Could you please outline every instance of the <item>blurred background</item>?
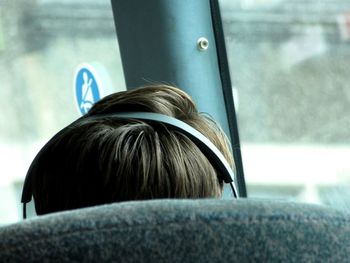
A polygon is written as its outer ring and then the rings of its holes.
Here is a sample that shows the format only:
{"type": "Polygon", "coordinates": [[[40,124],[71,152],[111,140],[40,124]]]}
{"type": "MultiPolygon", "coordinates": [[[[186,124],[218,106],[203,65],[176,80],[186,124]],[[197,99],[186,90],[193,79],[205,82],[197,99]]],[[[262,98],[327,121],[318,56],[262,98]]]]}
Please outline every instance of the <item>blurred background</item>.
{"type": "MultiPolygon", "coordinates": [[[[350,210],[350,160],[350,106],[350,2],[343,0],[221,0],[220,2],[234,94],[241,142],[243,163],[249,197],[260,198],[273,198],[330,205],[343,210],[350,210]]],[[[82,62],[98,65],[110,79],[108,92],[125,90],[125,86],[111,7],[109,0],[0,0],[0,225],[15,222],[21,219],[20,195],[25,174],[37,152],[50,137],[79,116],[75,101],[73,85],[75,69],[82,62]]]]}

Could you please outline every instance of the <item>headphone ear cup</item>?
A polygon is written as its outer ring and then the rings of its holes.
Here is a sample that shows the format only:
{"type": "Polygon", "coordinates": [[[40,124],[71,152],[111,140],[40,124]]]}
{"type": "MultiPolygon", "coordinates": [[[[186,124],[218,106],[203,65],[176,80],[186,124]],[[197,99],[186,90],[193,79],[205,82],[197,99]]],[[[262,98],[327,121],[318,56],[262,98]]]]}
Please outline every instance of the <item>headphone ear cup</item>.
{"type": "Polygon", "coordinates": [[[27,202],[23,202],[23,219],[26,219],[27,215],[26,214],[26,206],[27,202]]]}

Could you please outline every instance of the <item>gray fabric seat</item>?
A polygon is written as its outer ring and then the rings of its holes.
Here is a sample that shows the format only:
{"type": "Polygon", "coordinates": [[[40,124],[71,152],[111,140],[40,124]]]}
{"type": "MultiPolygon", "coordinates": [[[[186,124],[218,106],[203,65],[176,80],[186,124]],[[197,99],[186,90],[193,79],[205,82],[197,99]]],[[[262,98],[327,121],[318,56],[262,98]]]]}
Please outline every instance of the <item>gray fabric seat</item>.
{"type": "Polygon", "coordinates": [[[0,228],[0,262],[126,262],[292,262],[350,262],[350,216],[345,213],[325,207],[284,202],[249,200],[234,200],[160,200],[120,203],[48,215],[0,228]]]}

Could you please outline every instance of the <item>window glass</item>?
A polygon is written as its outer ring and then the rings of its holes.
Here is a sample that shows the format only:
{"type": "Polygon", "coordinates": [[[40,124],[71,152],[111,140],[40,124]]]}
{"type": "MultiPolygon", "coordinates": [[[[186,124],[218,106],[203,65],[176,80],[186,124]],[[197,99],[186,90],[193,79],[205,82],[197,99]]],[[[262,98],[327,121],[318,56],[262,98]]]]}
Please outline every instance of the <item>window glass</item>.
{"type": "Polygon", "coordinates": [[[24,177],[29,166],[35,155],[44,143],[59,130],[78,117],[79,113],[76,106],[73,87],[75,70],[80,63],[88,63],[98,70],[104,87],[107,92],[117,91],[125,89],[110,0],[90,1],[84,0],[64,1],[40,0],[18,1],[0,0],[0,78],[1,82],[0,95],[1,114],[0,119],[0,224],[5,224],[17,221],[21,218],[20,194],[24,177]]]}
{"type": "Polygon", "coordinates": [[[289,199],[306,202],[329,204],[342,209],[348,209],[350,184],[350,109],[349,105],[350,99],[350,2],[341,0],[221,0],[220,2],[229,61],[236,101],[243,160],[248,193],[249,197],[261,197],[289,199]]]}

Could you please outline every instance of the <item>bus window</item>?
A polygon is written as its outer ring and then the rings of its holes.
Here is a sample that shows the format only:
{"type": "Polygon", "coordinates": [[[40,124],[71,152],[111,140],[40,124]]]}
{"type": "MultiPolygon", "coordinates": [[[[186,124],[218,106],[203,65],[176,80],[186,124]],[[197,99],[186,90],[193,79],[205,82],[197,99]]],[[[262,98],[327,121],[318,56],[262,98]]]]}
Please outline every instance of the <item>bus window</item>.
{"type": "Polygon", "coordinates": [[[0,119],[0,153],[1,157],[0,174],[0,225],[21,220],[20,194],[24,177],[31,162],[38,151],[44,143],[60,129],[78,117],[79,113],[74,93],[74,75],[77,68],[81,63],[87,63],[97,70],[101,80],[103,88],[111,92],[125,89],[124,81],[115,31],[111,6],[109,0],[98,1],[84,0],[63,1],[49,0],[27,1],[6,1],[0,0],[0,78],[1,82],[0,95],[1,114],[0,119]]]}
{"type": "Polygon", "coordinates": [[[350,49],[350,1],[332,1],[242,0],[220,0],[227,49],[235,96],[242,151],[243,164],[249,197],[263,197],[287,199],[306,202],[328,204],[341,209],[348,209],[350,187],[350,131],[348,127],[350,122],[350,91],[349,87],[350,49]]]}

